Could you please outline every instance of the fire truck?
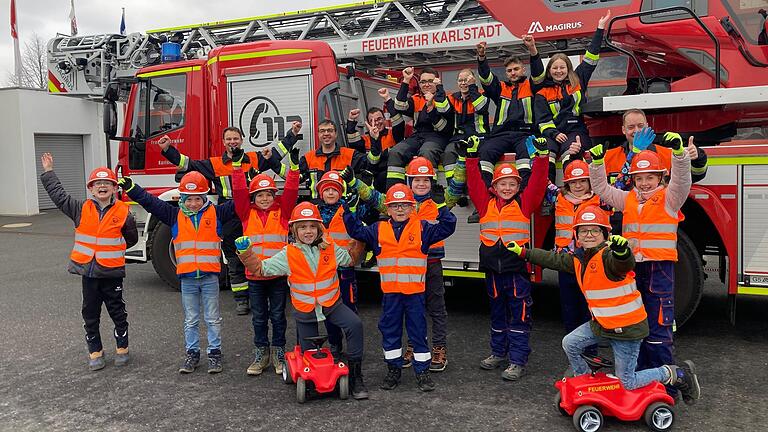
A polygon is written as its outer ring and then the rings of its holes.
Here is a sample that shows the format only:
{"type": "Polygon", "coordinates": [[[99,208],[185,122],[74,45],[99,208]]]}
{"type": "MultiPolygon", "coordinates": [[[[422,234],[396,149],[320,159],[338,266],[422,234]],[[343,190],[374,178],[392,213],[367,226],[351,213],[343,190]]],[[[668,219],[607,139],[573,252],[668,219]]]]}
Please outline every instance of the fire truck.
{"type": "MultiPolygon", "coordinates": [[[[156,141],[167,134],[180,151],[195,160],[223,154],[220,131],[231,124],[245,131],[245,149],[254,151],[273,145],[295,119],[304,123],[304,140],[297,144],[312,149],[317,139],[313,125],[326,117],[343,126],[349,109],[381,105],[375,90],[383,85],[397,91],[396,72],[407,66],[438,68],[448,89],[461,68],[476,68],[475,45],[482,40],[489,44],[488,57],[498,77],[503,77],[502,61],[508,56],[528,53],[518,36],[533,33],[542,56],[564,51],[578,61],[587,46],[599,17],[612,10],[599,65],[589,85],[590,102],[584,109],[593,141],[610,144],[622,142],[621,113],[628,108],[643,108],[656,131],[674,131],[694,136],[710,157],[708,176],[693,186],[683,211],[686,217],[679,230],[675,301],[678,326],[691,317],[701,299],[705,277],[718,276],[728,291],[730,320],[734,321],[738,295],[768,295],[768,241],[763,218],[768,208],[768,50],[765,41],[765,0],[605,0],[598,2],[539,0],[512,3],[508,0],[408,1],[375,0],[325,8],[160,29],[127,35],[59,36],[48,42],[49,92],[103,101],[106,139],[119,142],[117,169],[166,201],[177,200],[175,168],[161,156],[156,141]]],[[[175,279],[169,229],[135,205],[142,239],[127,255],[136,262],[151,261],[158,274],[171,284],[175,279]]],[[[480,277],[477,249],[479,225],[464,222],[473,210],[470,205],[453,209],[461,223],[446,245],[445,272],[446,277],[480,277]]],[[[552,247],[552,217],[536,215],[533,222],[534,244],[540,247],[552,247]]],[[[339,134],[340,145],[346,144],[343,132],[339,134]]]]}

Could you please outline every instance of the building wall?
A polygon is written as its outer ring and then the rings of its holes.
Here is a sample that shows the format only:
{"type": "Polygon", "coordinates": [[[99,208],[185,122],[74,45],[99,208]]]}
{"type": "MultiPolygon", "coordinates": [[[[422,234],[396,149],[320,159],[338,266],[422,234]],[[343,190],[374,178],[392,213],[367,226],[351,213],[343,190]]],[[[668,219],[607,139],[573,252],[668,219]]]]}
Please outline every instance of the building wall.
{"type": "MultiPolygon", "coordinates": [[[[106,165],[106,151],[101,119],[101,104],[93,101],[49,94],[45,91],[26,89],[0,89],[0,129],[3,133],[0,143],[0,215],[31,215],[39,213],[36,180],[37,172],[36,167],[40,162],[34,158],[35,134],[58,134],[79,135],[83,137],[85,171],[86,175],[94,168],[106,165]]],[[[111,156],[116,159],[116,153],[111,156]]]]}

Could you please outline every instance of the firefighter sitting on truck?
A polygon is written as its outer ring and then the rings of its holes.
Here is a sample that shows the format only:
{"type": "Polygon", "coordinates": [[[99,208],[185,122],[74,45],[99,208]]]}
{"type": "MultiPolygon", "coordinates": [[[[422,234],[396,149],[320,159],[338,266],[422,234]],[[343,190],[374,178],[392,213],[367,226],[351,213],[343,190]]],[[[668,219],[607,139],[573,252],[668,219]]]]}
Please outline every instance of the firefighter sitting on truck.
{"type": "Polygon", "coordinates": [[[477,43],[478,78],[484,89],[484,94],[496,104],[493,128],[478,150],[481,171],[486,187],[490,187],[496,162],[507,152],[516,152],[515,163],[524,187],[527,183],[530,175],[530,159],[525,143],[528,137],[534,133],[533,98],[544,78],[544,66],[537,50],[533,36],[525,35],[521,37],[529,52],[530,56],[531,78],[526,76],[526,69],[522,59],[518,57],[509,57],[504,62],[506,81],[500,81],[493,73],[486,58],[486,42],[477,43]]]}
{"type": "Polygon", "coordinates": [[[548,152],[546,139],[530,137],[536,148],[530,181],[520,193],[522,179],[514,165],[505,162],[496,167],[490,189],[486,186],[481,176],[476,146],[459,145],[460,156],[466,155],[467,183],[470,198],[478,210],[480,218],[480,267],[485,273],[486,287],[491,306],[491,355],[479,362],[482,369],[491,370],[501,366],[507,366],[501,375],[504,380],[517,381],[523,376],[530,352],[531,308],[532,302],[530,276],[525,263],[507,250],[506,244],[514,240],[524,245],[530,241],[530,215],[539,208],[546,189],[548,152]]]}
{"type": "Polygon", "coordinates": [[[102,303],[106,305],[108,313],[114,324],[114,335],[116,343],[115,366],[123,366],[129,362],[127,313],[123,296],[123,280],[125,276],[125,251],[137,243],[138,235],[135,220],[126,203],[114,199],[117,183],[115,174],[111,169],[103,167],[92,170],[86,185],[93,198],[83,201],[76,200],[65,191],[54,171],[54,161],[51,153],[43,153],[41,157],[43,172],[40,177],[41,182],[54,204],[75,223],[75,242],[70,257],[68,272],[82,276],[82,314],[89,356],[88,365],[90,370],[95,371],[106,367],[99,327],[102,303]]]}
{"type": "Polygon", "coordinates": [[[627,239],[616,235],[609,236],[610,226],[608,215],[597,206],[591,205],[582,208],[575,214],[573,227],[576,242],[574,251],[549,251],[533,248],[525,248],[512,241],[507,246],[510,252],[536,265],[573,274],[594,318],[582,324],[563,338],[562,345],[575,376],[591,372],[581,355],[585,348],[595,345],[602,340],[608,340],[614,353],[617,376],[626,390],[638,389],[654,381],[677,388],[681,392],[686,403],[691,404],[700,398],[700,388],[694,362],[687,360],[678,365],[670,362],[654,367],[647,367],[637,364],[642,339],[648,334],[648,322],[641,295],[638,291],[632,270],[635,264],[627,239]]]}
{"type": "Polygon", "coordinates": [[[405,319],[408,336],[414,347],[413,367],[419,389],[425,392],[434,390],[435,385],[430,376],[431,355],[427,338],[427,324],[425,314],[425,279],[429,268],[428,259],[431,247],[449,237],[455,230],[456,218],[446,207],[438,208],[434,223],[423,219],[415,213],[416,200],[412,190],[404,184],[395,184],[387,191],[384,203],[390,216],[388,220],[376,222],[369,226],[363,226],[356,214],[354,202],[344,203],[344,221],[350,237],[361,241],[372,248],[377,260],[383,294],[382,303],[382,313],[379,322],[385,359],[389,370],[380,387],[385,390],[391,390],[397,387],[400,381],[403,363],[402,328],[405,319]]]}
{"type": "Polygon", "coordinates": [[[544,136],[548,138],[551,152],[550,157],[549,178],[551,183],[555,183],[556,171],[556,161],[559,157],[565,166],[572,156],[567,151],[578,135],[583,151],[589,150],[593,145],[586,126],[582,110],[587,101],[586,94],[589,81],[597,65],[605,26],[611,17],[610,10],[599,19],[596,31],[581,63],[574,69],[568,55],[559,52],[551,56],[547,65],[545,79],[534,98],[534,113],[539,131],[544,136]]]}
{"type": "MultiPolygon", "coordinates": [[[[443,275],[442,260],[445,256],[445,243],[441,241],[431,246],[428,253],[425,286],[426,311],[431,319],[432,329],[432,345],[430,371],[439,372],[445,370],[448,361],[446,349],[447,345],[447,313],[445,303],[445,289],[443,275]]],[[[426,158],[416,157],[409,164],[406,170],[406,176],[416,201],[415,215],[422,220],[434,223],[441,208],[445,207],[450,210],[456,203],[461,195],[454,194],[455,187],[444,190],[436,181],[436,173],[432,165],[426,158]]],[[[342,177],[347,181],[350,188],[356,189],[361,199],[366,203],[370,203],[382,214],[387,214],[386,196],[355,178],[351,170],[347,169],[342,172],[342,177]]],[[[414,343],[410,339],[403,357],[403,368],[411,367],[414,354],[414,343]]],[[[462,172],[459,178],[461,186],[465,185],[462,172]]],[[[448,184],[457,183],[452,178],[448,184]]]]}
{"type": "MultiPolygon", "coordinates": [[[[238,127],[226,127],[222,134],[225,151],[219,158],[214,156],[204,160],[193,160],[179,152],[177,148],[171,145],[171,140],[167,135],[160,138],[158,143],[164,157],[178,168],[179,173],[185,173],[189,171],[198,171],[207,179],[214,184],[218,197],[217,203],[221,204],[232,199],[232,171],[233,151],[242,149],[243,139],[243,133],[238,127]]],[[[233,240],[242,235],[242,229],[238,220],[234,219],[226,222],[223,228],[224,241],[222,247],[227,260],[227,266],[231,288],[236,305],[236,314],[241,315],[247,315],[250,309],[248,302],[248,286],[243,266],[237,258],[233,240]]],[[[255,152],[246,152],[241,163],[244,171],[249,172],[251,176],[258,172],[274,168],[269,162],[271,158],[255,152]]],[[[301,123],[295,122],[291,130],[282,141],[291,146],[296,140],[301,127],[301,123]]]]}
{"type": "Polygon", "coordinates": [[[391,127],[386,127],[384,112],[379,107],[372,107],[366,112],[365,124],[368,134],[361,134],[358,128],[359,109],[354,109],[349,112],[346,128],[347,140],[349,146],[366,155],[368,168],[373,174],[375,187],[380,190],[385,190],[386,184],[386,171],[388,160],[389,149],[404,139],[405,131],[405,122],[401,114],[395,112],[394,101],[391,97],[387,88],[379,88],[378,93],[384,100],[385,107],[390,116],[391,127]],[[374,138],[370,131],[375,127],[378,132],[378,139],[374,138]]]}
{"type": "Polygon", "coordinates": [[[318,207],[309,202],[302,202],[293,209],[289,222],[293,241],[270,258],[265,258],[260,254],[253,251],[250,239],[246,236],[237,239],[237,247],[240,259],[251,273],[267,277],[287,277],[290,287],[290,295],[296,321],[298,341],[303,351],[313,348],[307,337],[318,336],[318,321],[330,322],[344,330],[348,340],[349,374],[349,384],[353,398],[359,400],[368,398],[368,392],[363,379],[362,368],[362,361],[364,350],[363,324],[359,317],[344,304],[336,270],[340,266],[349,267],[360,257],[355,257],[346,249],[327,239],[318,207]]]}
{"type": "Polygon", "coordinates": [[[415,155],[427,158],[435,166],[439,165],[441,157],[450,138],[453,134],[453,124],[454,120],[451,105],[444,95],[444,91],[437,73],[433,68],[424,68],[419,77],[419,85],[420,93],[408,97],[409,84],[414,75],[414,70],[411,66],[402,71],[403,77],[400,89],[395,99],[394,105],[396,112],[412,118],[414,131],[412,135],[399,143],[390,150],[387,171],[387,188],[395,184],[405,182],[405,167],[415,155]]]}
{"type": "MultiPolygon", "coordinates": [[[[681,209],[688,196],[691,186],[690,158],[684,147],[680,135],[667,132],[663,138],[664,146],[672,148],[672,169],[669,184],[664,181],[666,171],[656,153],[645,149],[633,157],[629,172],[635,189],[631,191],[624,191],[608,185],[604,162],[605,153],[601,144],[591,148],[592,162],[590,169],[590,181],[594,191],[607,204],[623,213],[622,235],[628,239],[637,263],[635,270],[638,289],[643,297],[649,319],[650,333],[641,346],[638,367],[642,369],[673,363],[674,297],[674,267],[677,260],[677,235],[678,223],[684,219],[681,209]]],[[[669,393],[674,395],[674,389],[668,388],[669,393]]]]}

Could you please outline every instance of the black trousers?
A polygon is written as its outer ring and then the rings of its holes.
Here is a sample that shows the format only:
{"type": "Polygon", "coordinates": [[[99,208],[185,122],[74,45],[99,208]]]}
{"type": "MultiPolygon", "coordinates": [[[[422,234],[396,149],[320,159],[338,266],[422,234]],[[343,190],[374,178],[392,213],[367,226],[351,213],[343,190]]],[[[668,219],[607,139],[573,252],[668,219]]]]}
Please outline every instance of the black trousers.
{"type": "Polygon", "coordinates": [[[128,348],[128,326],[126,309],[122,294],[123,278],[93,278],[82,276],[83,292],[82,315],[84,321],[84,327],[86,334],[86,341],[90,353],[102,351],[103,348],[99,328],[102,303],[106,305],[108,313],[114,324],[114,334],[117,348],[128,348]]]}
{"type": "Polygon", "coordinates": [[[235,239],[243,235],[241,220],[234,218],[226,222],[222,227],[223,233],[222,250],[227,260],[227,265],[230,284],[233,295],[236,302],[247,302],[249,298],[248,287],[248,282],[245,275],[245,269],[242,263],[237,256],[235,243],[235,239]]]}

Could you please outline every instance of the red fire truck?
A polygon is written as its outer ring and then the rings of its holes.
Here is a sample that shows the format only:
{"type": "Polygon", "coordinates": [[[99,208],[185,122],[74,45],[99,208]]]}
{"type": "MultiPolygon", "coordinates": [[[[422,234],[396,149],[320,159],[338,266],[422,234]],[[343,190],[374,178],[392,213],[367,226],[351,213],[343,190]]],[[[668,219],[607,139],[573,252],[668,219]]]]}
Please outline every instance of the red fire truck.
{"type": "MultiPolygon", "coordinates": [[[[683,211],[687,218],[680,226],[676,280],[677,323],[681,324],[693,314],[701,297],[706,268],[713,267],[727,289],[732,320],[735,316],[736,295],[768,295],[768,241],[761,216],[768,210],[768,92],[768,46],[758,45],[765,27],[764,0],[699,0],[695,1],[609,0],[598,2],[530,1],[522,8],[507,0],[409,1],[375,0],[315,10],[154,30],[143,34],[54,38],[49,44],[49,91],[105,99],[105,129],[112,140],[120,140],[117,168],[165,200],[176,200],[175,168],[163,159],[155,142],[167,133],[182,152],[195,159],[223,153],[219,132],[231,124],[244,129],[247,149],[260,149],[281,138],[287,124],[299,119],[305,124],[305,140],[299,144],[311,149],[316,138],[312,127],[319,119],[330,118],[343,125],[348,109],[380,105],[374,90],[382,86],[398,87],[383,76],[408,66],[437,66],[448,84],[463,67],[475,68],[474,45],[486,40],[490,48],[488,56],[500,77],[503,58],[526,52],[517,35],[534,33],[543,57],[560,50],[576,57],[584,52],[599,17],[610,8],[614,16],[606,32],[606,48],[590,85],[589,127],[594,141],[612,143],[622,141],[620,113],[629,108],[643,108],[656,131],[671,130],[694,135],[697,143],[705,146],[711,162],[706,179],[694,185],[683,211]],[[162,63],[162,43],[178,42],[182,61],[162,63]],[[116,101],[126,102],[124,112],[117,116],[116,101]]],[[[464,223],[472,206],[454,209],[461,223],[446,245],[446,277],[479,277],[477,251],[478,225],[464,223]]],[[[151,261],[165,281],[174,281],[169,229],[138,209],[143,238],[130,254],[136,261],[151,261]]],[[[552,243],[551,218],[536,217],[534,224],[536,245],[546,247],[552,243]]]]}

